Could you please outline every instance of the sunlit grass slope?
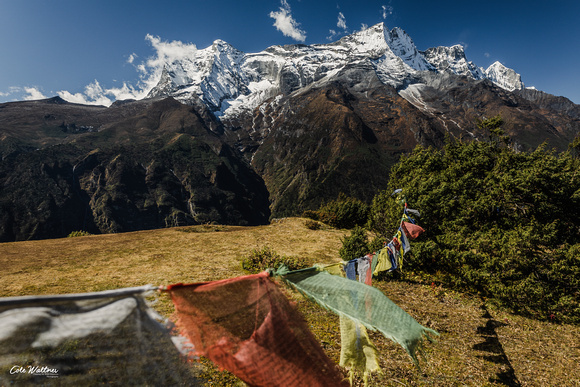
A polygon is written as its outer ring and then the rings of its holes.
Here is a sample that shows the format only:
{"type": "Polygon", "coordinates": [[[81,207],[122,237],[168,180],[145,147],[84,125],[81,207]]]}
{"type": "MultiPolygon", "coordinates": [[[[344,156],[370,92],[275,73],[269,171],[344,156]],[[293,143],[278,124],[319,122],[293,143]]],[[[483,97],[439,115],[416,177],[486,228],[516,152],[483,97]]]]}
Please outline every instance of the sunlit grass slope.
{"type": "MultiPolygon", "coordinates": [[[[197,282],[229,278],[244,274],[240,260],[253,249],[268,246],[282,255],[304,258],[312,263],[330,263],[338,261],[338,250],[346,231],[331,229],[309,230],[301,218],[286,218],[266,226],[252,227],[217,226],[199,226],[50,240],[9,243],[0,244],[0,296],[38,295],[86,292],[149,284],[156,285],[197,282]]],[[[401,347],[372,332],[371,337],[380,354],[381,373],[373,375],[368,382],[372,386],[484,386],[489,385],[580,386],[580,327],[554,324],[527,319],[485,306],[482,300],[444,289],[436,285],[392,280],[386,280],[373,283],[423,325],[437,330],[441,334],[436,343],[425,345],[426,361],[422,361],[422,370],[415,368],[401,347]]],[[[340,353],[340,338],[338,317],[305,300],[297,294],[287,291],[307,320],[310,327],[330,357],[338,363],[340,353]]],[[[170,316],[174,308],[167,296],[161,294],[154,306],[163,315],[170,316]]],[[[207,374],[214,378],[211,385],[225,385],[232,382],[232,377],[217,377],[214,372],[207,374]]],[[[363,378],[357,377],[354,384],[360,385],[363,378]]]]}

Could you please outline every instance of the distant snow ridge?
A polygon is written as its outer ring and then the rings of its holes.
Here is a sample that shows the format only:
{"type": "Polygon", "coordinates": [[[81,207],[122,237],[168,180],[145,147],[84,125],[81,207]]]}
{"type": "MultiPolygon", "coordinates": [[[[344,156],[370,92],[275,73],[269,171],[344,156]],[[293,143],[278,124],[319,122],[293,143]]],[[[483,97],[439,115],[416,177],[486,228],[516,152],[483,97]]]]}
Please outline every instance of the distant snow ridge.
{"type": "Polygon", "coordinates": [[[484,71],[467,60],[462,46],[442,47],[431,48],[423,52],[418,51],[411,37],[400,28],[387,29],[382,22],[369,28],[344,37],[336,42],[325,44],[273,46],[259,53],[243,53],[222,40],[216,40],[211,46],[195,52],[192,57],[166,64],[157,85],[148,93],[148,97],[171,96],[185,103],[192,104],[199,98],[219,117],[227,118],[253,109],[265,101],[277,95],[286,95],[314,83],[330,80],[345,67],[360,64],[371,65],[381,82],[400,89],[409,84],[419,82],[421,72],[450,73],[466,76],[476,80],[488,78],[501,87],[511,90],[524,88],[519,75],[497,62],[484,71]]]}
{"type": "Polygon", "coordinates": [[[496,61],[485,70],[486,77],[499,86],[509,91],[520,90],[524,89],[524,84],[521,80],[521,76],[512,69],[506,67],[498,61],[496,61]]]}
{"type": "Polygon", "coordinates": [[[476,80],[480,80],[485,78],[485,75],[483,71],[470,61],[467,61],[463,46],[459,45],[455,45],[451,47],[447,47],[441,46],[427,49],[423,54],[429,63],[430,63],[440,72],[450,72],[459,75],[467,76],[476,80]]]}

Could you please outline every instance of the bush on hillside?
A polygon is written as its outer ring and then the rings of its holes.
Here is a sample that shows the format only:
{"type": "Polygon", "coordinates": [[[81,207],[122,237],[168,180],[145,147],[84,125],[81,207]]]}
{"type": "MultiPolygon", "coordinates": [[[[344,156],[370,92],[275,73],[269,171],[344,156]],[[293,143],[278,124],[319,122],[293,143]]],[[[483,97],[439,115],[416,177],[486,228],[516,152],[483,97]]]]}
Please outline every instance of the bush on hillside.
{"type": "Polygon", "coordinates": [[[533,152],[516,152],[510,149],[503,140],[501,132],[496,131],[495,136],[503,141],[461,143],[450,142],[441,150],[419,147],[393,167],[387,189],[376,196],[371,206],[368,225],[370,230],[380,235],[391,236],[400,221],[401,207],[390,194],[397,188],[403,188],[409,205],[422,213],[419,223],[428,231],[419,239],[412,242],[412,253],[406,261],[407,267],[437,276],[439,281],[478,293],[523,314],[553,320],[580,323],[580,287],[579,283],[580,257],[580,161],[567,153],[557,154],[542,147],[533,152]]]}
{"type": "Polygon", "coordinates": [[[397,198],[392,196],[391,192],[385,191],[381,191],[374,197],[368,213],[368,220],[366,226],[367,229],[371,230],[381,238],[387,240],[395,234],[398,228],[403,212],[403,206],[398,202],[397,198]]]}
{"type": "Polygon", "coordinates": [[[362,257],[370,252],[366,230],[359,226],[355,226],[350,235],[341,239],[342,243],[342,246],[339,251],[339,255],[343,261],[349,261],[356,258],[362,257]]]}
{"type": "Polygon", "coordinates": [[[244,270],[254,274],[261,272],[268,269],[276,269],[285,264],[289,270],[296,270],[309,267],[313,264],[308,260],[303,258],[295,257],[282,256],[269,247],[266,246],[261,248],[252,250],[247,256],[242,259],[242,267],[244,270]]]}
{"type": "Polygon", "coordinates": [[[385,238],[381,236],[375,236],[368,244],[368,253],[372,253],[376,252],[380,250],[385,246],[385,242],[389,242],[390,238],[385,238]]]}
{"type": "Polygon", "coordinates": [[[304,212],[303,216],[308,217],[314,220],[320,221],[336,228],[352,229],[356,226],[364,226],[367,221],[369,209],[368,205],[358,199],[352,197],[348,197],[341,193],[337,199],[329,202],[324,205],[317,211],[308,211],[304,212]]]}
{"type": "Polygon", "coordinates": [[[85,236],[94,235],[90,233],[85,231],[73,231],[66,237],[70,238],[75,237],[85,236]]]}
{"type": "Polygon", "coordinates": [[[316,220],[308,219],[304,222],[305,227],[311,230],[319,230],[322,228],[322,224],[316,220]]]}

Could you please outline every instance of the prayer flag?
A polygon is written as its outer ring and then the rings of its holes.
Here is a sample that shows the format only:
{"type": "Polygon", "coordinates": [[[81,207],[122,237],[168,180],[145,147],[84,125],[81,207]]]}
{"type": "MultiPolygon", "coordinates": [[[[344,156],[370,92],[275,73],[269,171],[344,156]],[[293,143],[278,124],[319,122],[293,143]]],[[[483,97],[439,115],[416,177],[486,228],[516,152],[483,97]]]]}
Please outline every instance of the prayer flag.
{"type": "Polygon", "coordinates": [[[390,270],[392,267],[392,263],[389,254],[390,247],[384,247],[386,248],[381,249],[377,255],[377,260],[378,262],[373,273],[374,275],[378,275],[379,272],[390,270]]]}
{"type": "MultiPolygon", "coordinates": [[[[404,229],[402,225],[399,230],[400,230],[400,235],[401,246],[403,250],[403,253],[400,254],[406,253],[405,254],[409,252],[411,249],[410,244],[407,237],[405,229],[404,229]]],[[[397,234],[398,236],[399,234],[399,233],[397,234]]]]}
{"type": "MultiPolygon", "coordinates": [[[[356,322],[345,316],[340,316],[341,342],[341,346],[340,365],[350,369],[350,379],[352,385],[353,370],[358,370],[364,373],[364,379],[367,380],[368,373],[379,369],[377,349],[370,340],[366,329],[361,323],[356,322]]],[[[371,257],[366,256],[358,259],[358,281],[370,286],[372,279],[372,274],[370,264],[371,257]]],[[[352,301],[355,305],[359,302],[372,302],[372,300],[358,300],[358,293],[351,293],[352,301]]],[[[352,280],[356,280],[356,274],[347,272],[347,279],[352,280]]]]}
{"type": "Polygon", "coordinates": [[[349,318],[344,316],[340,316],[341,344],[340,365],[349,369],[354,369],[359,370],[365,373],[372,372],[379,369],[377,349],[371,342],[365,327],[359,323],[354,321],[349,318]]]}
{"type": "MultiPolygon", "coordinates": [[[[367,255],[367,256],[358,259],[358,271],[359,281],[366,284],[370,286],[372,285],[372,272],[371,270],[372,256],[367,255]]],[[[353,279],[352,277],[348,279],[353,279]]]]}
{"type": "Polygon", "coordinates": [[[228,370],[251,386],[335,386],[348,385],[334,363],[328,358],[303,319],[271,280],[267,271],[259,274],[243,276],[225,280],[187,285],[179,284],[167,286],[167,291],[171,294],[178,316],[178,324],[189,337],[199,355],[207,357],[220,367],[228,370]]]}
{"type": "Polygon", "coordinates": [[[407,209],[404,211],[409,212],[413,214],[418,217],[421,217],[421,215],[419,211],[412,209],[407,208],[407,209]]]}
{"type": "Polygon", "coordinates": [[[439,335],[435,331],[422,326],[403,310],[395,304],[376,288],[341,277],[331,275],[323,271],[319,271],[315,268],[291,271],[279,270],[277,274],[290,285],[323,307],[363,325],[368,329],[379,331],[388,338],[400,344],[407,352],[415,364],[418,364],[417,355],[423,337],[430,339],[429,334],[439,335]],[[352,293],[357,294],[357,299],[353,300],[352,293]]]}
{"type": "Polygon", "coordinates": [[[423,228],[415,224],[407,222],[402,222],[402,226],[405,231],[405,232],[409,238],[415,239],[416,238],[425,231],[423,228]]]}
{"type": "Polygon", "coordinates": [[[191,373],[190,369],[175,347],[167,329],[154,318],[160,318],[145,304],[144,293],[158,288],[148,286],[99,292],[49,296],[33,296],[0,298],[0,385],[56,385],[79,386],[101,384],[128,385],[203,385],[191,373]]]}

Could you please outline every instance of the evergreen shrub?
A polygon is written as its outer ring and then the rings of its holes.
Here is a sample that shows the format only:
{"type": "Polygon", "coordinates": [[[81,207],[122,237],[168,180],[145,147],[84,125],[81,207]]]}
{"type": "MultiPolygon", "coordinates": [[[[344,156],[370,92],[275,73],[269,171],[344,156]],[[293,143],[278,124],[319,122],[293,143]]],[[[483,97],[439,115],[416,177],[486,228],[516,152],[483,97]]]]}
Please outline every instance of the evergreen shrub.
{"type": "Polygon", "coordinates": [[[517,152],[512,149],[500,130],[494,130],[491,142],[469,142],[448,141],[443,150],[419,146],[392,168],[388,188],[375,196],[370,209],[367,228],[378,235],[392,236],[400,220],[401,207],[391,195],[395,189],[403,189],[410,207],[419,210],[423,216],[417,221],[426,231],[419,239],[411,241],[412,252],[405,260],[406,267],[451,286],[474,292],[516,312],[537,318],[563,322],[580,323],[580,160],[570,152],[558,154],[542,146],[531,152],[517,152]]]}
{"type": "Polygon", "coordinates": [[[282,256],[269,247],[266,246],[258,249],[253,249],[247,256],[242,259],[242,268],[246,271],[253,274],[259,273],[267,269],[277,269],[283,264],[287,266],[289,270],[296,270],[312,266],[312,263],[307,259],[296,257],[282,256]]]}
{"type": "Polygon", "coordinates": [[[73,231],[67,236],[68,238],[77,237],[93,235],[93,234],[90,233],[85,231],[73,231]]]}
{"type": "Polygon", "coordinates": [[[314,215],[309,212],[304,214],[315,220],[317,220],[336,228],[351,229],[357,226],[364,226],[367,221],[369,210],[369,206],[360,200],[352,197],[348,197],[341,193],[337,199],[329,202],[322,206],[314,215]]]}
{"type": "Polygon", "coordinates": [[[341,239],[342,243],[342,246],[339,251],[340,258],[344,261],[349,261],[356,258],[362,257],[370,252],[367,234],[366,230],[359,226],[355,226],[350,235],[341,239]]]}
{"type": "Polygon", "coordinates": [[[322,228],[322,226],[320,222],[314,220],[308,219],[304,222],[305,227],[311,230],[318,230],[322,228]]]}

